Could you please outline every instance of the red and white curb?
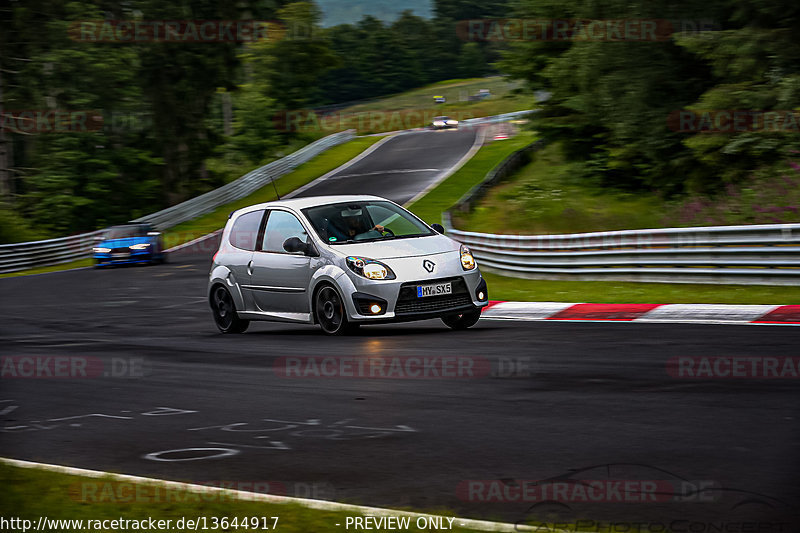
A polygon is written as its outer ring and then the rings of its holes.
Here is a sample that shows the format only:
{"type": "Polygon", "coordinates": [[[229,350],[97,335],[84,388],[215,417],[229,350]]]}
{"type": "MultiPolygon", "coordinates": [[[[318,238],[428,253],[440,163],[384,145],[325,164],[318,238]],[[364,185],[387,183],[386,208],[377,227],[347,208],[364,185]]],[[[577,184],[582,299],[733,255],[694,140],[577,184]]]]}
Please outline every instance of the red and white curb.
{"type": "Polygon", "coordinates": [[[520,302],[492,301],[483,309],[482,317],[492,319],[625,322],[735,324],[800,325],[800,305],[733,305],[711,304],[615,304],[540,302],[520,302]]]}

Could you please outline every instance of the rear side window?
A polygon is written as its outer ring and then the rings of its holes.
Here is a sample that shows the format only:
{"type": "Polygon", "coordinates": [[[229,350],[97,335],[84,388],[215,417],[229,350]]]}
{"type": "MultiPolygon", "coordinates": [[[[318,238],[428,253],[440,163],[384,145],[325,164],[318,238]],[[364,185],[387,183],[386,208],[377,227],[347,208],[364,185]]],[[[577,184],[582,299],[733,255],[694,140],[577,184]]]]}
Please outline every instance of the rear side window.
{"type": "Polygon", "coordinates": [[[264,213],[263,209],[244,214],[238,217],[234,223],[229,236],[229,240],[230,244],[237,248],[250,251],[255,250],[259,232],[264,213]]]}

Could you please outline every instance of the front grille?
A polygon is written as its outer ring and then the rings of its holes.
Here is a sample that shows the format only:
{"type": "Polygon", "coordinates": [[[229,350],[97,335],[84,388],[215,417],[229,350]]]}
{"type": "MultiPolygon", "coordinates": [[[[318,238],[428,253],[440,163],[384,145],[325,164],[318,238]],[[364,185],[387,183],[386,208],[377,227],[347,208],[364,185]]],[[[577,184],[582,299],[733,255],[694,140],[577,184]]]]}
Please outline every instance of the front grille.
{"type": "Polygon", "coordinates": [[[404,283],[401,287],[395,309],[396,314],[432,312],[454,308],[466,307],[472,305],[472,299],[469,294],[466,284],[462,277],[450,278],[404,283]],[[447,295],[424,297],[418,297],[416,289],[417,285],[426,285],[452,282],[452,293],[447,295]]]}
{"type": "Polygon", "coordinates": [[[127,247],[121,247],[119,248],[115,248],[111,249],[111,253],[115,253],[113,254],[120,253],[126,253],[130,252],[130,249],[127,247]]]}

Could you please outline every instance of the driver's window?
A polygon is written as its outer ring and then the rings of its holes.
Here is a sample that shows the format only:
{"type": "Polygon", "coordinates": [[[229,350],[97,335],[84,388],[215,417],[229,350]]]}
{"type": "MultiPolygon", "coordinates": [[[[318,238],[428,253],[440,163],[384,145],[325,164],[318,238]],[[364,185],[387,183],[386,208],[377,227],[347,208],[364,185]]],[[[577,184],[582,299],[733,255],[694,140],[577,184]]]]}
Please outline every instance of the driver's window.
{"type": "Polygon", "coordinates": [[[276,210],[269,213],[266,227],[261,248],[262,251],[269,252],[287,253],[283,247],[284,242],[291,237],[297,237],[303,242],[307,242],[307,234],[302,225],[296,217],[290,213],[276,210]]]}

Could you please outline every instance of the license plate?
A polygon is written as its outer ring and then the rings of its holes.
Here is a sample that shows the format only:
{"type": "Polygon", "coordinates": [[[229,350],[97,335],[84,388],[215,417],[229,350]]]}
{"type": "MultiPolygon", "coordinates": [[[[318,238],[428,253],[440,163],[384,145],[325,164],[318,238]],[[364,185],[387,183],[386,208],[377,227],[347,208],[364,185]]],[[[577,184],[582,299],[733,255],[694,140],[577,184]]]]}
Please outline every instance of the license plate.
{"type": "Polygon", "coordinates": [[[130,258],[130,254],[128,253],[115,253],[113,254],[112,255],[112,259],[126,259],[130,258]]]}
{"type": "Polygon", "coordinates": [[[438,284],[426,285],[417,286],[417,296],[421,298],[422,297],[426,297],[443,295],[447,295],[452,293],[452,283],[448,282],[449,283],[442,283],[438,284]]]}

